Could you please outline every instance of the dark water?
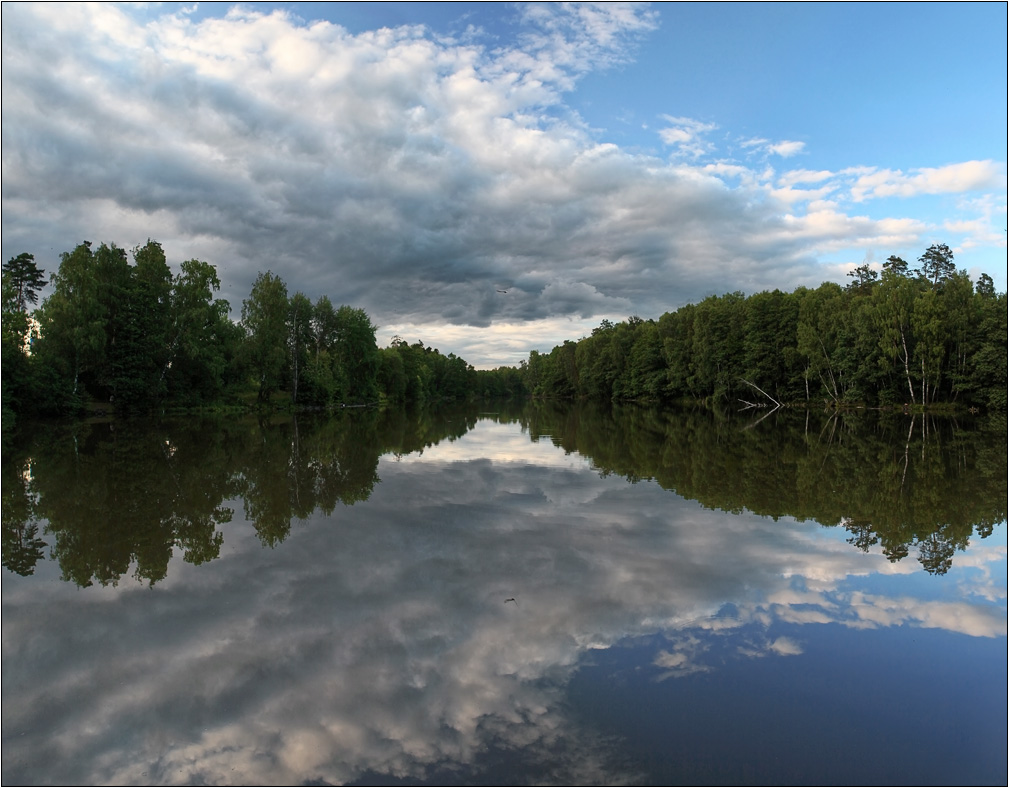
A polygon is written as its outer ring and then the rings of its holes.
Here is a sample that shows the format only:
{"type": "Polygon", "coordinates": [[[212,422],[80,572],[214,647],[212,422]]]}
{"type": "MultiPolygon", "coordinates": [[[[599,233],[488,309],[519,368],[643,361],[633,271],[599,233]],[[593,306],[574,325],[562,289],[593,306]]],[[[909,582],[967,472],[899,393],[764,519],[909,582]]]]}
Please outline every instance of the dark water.
{"type": "Polygon", "coordinates": [[[327,418],[98,424],[30,429],[3,451],[3,784],[1007,784],[1006,425],[791,412],[742,414],[512,405],[415,414],[360,412],[327,418]]]}

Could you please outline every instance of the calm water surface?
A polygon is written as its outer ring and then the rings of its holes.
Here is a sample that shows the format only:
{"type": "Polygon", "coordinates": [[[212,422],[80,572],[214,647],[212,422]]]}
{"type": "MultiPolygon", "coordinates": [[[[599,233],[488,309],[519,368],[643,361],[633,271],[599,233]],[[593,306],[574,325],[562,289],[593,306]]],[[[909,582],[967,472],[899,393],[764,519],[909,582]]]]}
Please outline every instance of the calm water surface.
{"type": "Polygon", "coordinates": [[[751,415],[528,405],[415,414],[361,412],[330,418],[96,424],[31,430],[3,451],[3,784],[725,784],[1007,784],[1006,425],[797,412],[751,415]]]}

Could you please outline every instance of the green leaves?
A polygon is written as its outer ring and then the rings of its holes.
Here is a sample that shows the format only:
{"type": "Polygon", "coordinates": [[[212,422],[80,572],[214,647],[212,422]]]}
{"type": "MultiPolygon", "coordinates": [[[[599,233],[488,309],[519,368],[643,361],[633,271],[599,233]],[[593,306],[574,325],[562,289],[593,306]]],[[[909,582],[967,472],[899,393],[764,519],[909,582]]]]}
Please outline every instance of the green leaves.
{"type": "Polygon", "coordinates": [[[753,396],[743,380],[752,382],[777,402],[827,400],[832,402],[883,405],[903,403],[930,404],[939,402],[996,403],[1005,401],[1005,331],[988,305],[998,301],[991,278],[982,274],[973,293],[966,272],[953,269],[951,250],[939,243],[923,253],[918,277],[909,275],[907,261],[892,255],[883,263],[881,276],[867,263],[854,269],[849,287],[827,282],[816,289],[713,296],[661,316],[657,324],[634,317],[618,325],[606,320],[587,337],[557,347],[547,356],[533,351],[522,371],[527,389],[535,396],[564,398],[574,395],[599,399],[710,399],[724,403],[749,402],[753,396]]]}
{"type": "Polygon", "coordinates": [[[38,293],[45,285],[44,270],[37,267],[33,255],[23,252],[4,263],[2,267],[4,281],[10,285],[10,296],[5,291],[4,306],[4,312],[13,311],[26,312],[28,303],[37,304],[38,293]]]}
{"type": "Polygon", "coordinates": [[[267,400],[271,392],[279,388],[286,359],[288,299],[286,284],[270,271],[259,274],[253,285],[250,297],[243,302],[242,313],[242,323],[248,334],[247,351],[258,385],[258,395],[261,402],[267,400]]]}
{"type": "Polygon", "coordinates": [[[956,271],[953,259],[953,253],[946,244],[932,244],[919,259],[921,266],[916,272],[935,287],[951,277],[956,271]]]}

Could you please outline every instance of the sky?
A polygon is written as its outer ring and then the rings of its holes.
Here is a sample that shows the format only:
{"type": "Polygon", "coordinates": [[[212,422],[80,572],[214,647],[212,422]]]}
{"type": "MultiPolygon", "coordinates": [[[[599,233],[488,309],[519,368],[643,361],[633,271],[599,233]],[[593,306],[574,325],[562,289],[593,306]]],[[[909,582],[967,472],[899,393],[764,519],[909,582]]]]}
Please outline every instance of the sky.
{"type": "Polygon", "coordinates": [[[913,264],[931,244],[946,243],[973,279],[986,272],[1006,291],[1007,7],[1005,3],[735,4],[274,3],[2,4],[2,253],[5,260],[27,250],[48,274],[58,269],[59,255],[86,239],[131,249],[151,238],[161,243],[173,268],[192,257],[215,264],[236,321],[258,273],[272,270],[295,292],[365,309],[383,347],[396,335],[461,356],[479,369],[511,364],[591,332],[603,319],[653,318],[710,295],[845,282],[852,268],[897,254],[913,264]]]}

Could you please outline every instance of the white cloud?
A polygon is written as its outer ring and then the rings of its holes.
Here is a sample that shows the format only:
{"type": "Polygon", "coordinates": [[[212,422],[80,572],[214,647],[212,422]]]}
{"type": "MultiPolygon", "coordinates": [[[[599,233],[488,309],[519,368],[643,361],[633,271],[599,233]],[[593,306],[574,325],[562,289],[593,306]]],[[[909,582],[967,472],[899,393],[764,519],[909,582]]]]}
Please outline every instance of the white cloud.
{"type": "Polygon", "coordinates": [[[905,625],[912,625],[924,628],[937,628],[961,633],[976,637],[1005,637],[1007,630],[1006,617],[999,610],[973,605],[967,602],[937,602],[906,598],[889,599],[882,596],[856,593],[852,595],[851,604],[858,617],[853,626],[887,627],[905,625]]]}
{"type": "Polygon", "coordinates": [[[802,169],[791,170],[782,174],[778,179],[780,184],[785,187],[792,186],[804,183],[819,183],[834,178],[835,174],[826,170],[814,171],[802,169]]]}
{"type": "Polygon", "coordinates": [[[796,155],[805,149],[805,142],[784,140],[775,143],[765,138],[760,137],[743,139],[738,141],[738,145],[745,150],[775,155],[786,158],[796,155]]]}
{"type": "Polygon", "coordinates": [[[737,178],[751,180],[755,178],[755,173],[749,168],[742,165],[725,162],[715,162],[717,163],[706,164],[701,167],[701,170],[706,173],[710,173],[720,177],[737,178]]]}
{"type": "Polygon", "coordinates": [[[769,151],[784,158],[789,158],[803,151],[806,143],[798,141],[782,141],[768,146],[769,151]]]}
{"type": "Polygon", "coordinates": [[[822,250],[861,247],[901,248],[913,244],[927,228],[923,223],[909,219],[886,219],[876,220],[866,216],[853,216],[835,209],[820,207],[805,214],[784,216],[785,232],[789,237],[804,237],[815,247],[822,250]]]}
{"type": "Polygon", "coordinates": [[[967,214],[975,218],[957,220],[949,219],[943,222],[942,228],[962,238],[953,251],[957,251],[978,248],[1006,248],[1006,194],[987,194],[972,198],[962,198],[960,208],[967,214]]]}
{"type": "Polygon", "coordinates": [[[797,189],[790,187],[779,188],[770,190],[769,194],[779,201],[789,205],[800,202],[811,202],[815,201],[819,203],[825,197],[835,191],[836,187],[830,183],[817,189],[797,189]]]}
{"type": "Polygon", "coordinates": [[[902,197],[935,194],[954,194],[989,189],[1004,189],[1006,184],[1005,164],[990,160],[956,163],[937,168],[918,168],[907,174],[899,170],[880,169],[861,174],[851,188],[852,199],[859,202],[869,199],[895,196],[902,197]]]}
{"type": "MultiPolygon", "coordinates": [[[[215,264],[236,313],[258,271],[273,269],[291,290],[363,307],[379,325],[416,326],[424,340],[460,335],[454,326],[503,327],[485,338],[437,348],[484,366],[516,361],[504,327],[545,328],[560,316],[595,325],[604,317],[655,316],[712,292],[817,285],[826,271],[816,261],[825,250],[917,244],[926,222],[848,215],[842,195],[860,201],[890,193],[1005,187],[997,162],[972,162],[910,173],[862,167],[829,172],[802,169],[780,173],[714,155],[717,123],[669,114],[657,134],[673,153],[667,160],[595,139],[564,98],[585,72],[627,61],[638,38],[658,24],[654,11],[632,4],[520,6],[524,32],[506,43],[475,34],[456,40],[433,37],[424,27],[406,26],[353,34],[331,22],[302,23],[284,11],[231,10],[225,17],[196,20],[191,14],[102,4],[6,4],[3,29],[3,254],[31,251],[47,271],[56,267],[58,255],[86,238],[130,247],[151,237],[162,242],[172,263],[196,256],[215,264]],[[497,282],[512,282],[516,297],[494,298],[497,282]],[[481,349],[508,354],[468,357],[463,349],[481,349]]],[[[969,234],[961,249],[992,243],[974,224],[977,209],[965,208],[949,228],[969,234]]],[[[755,154],[795,154],[802,143],[753,138],[739,144],[755,154]]]]}
{"type": "Polygon", "coordinates": [[[658,13],[635,3],[528,3],[519,7],[524,20],[533,24],[533,28],[524,34],[522,52],[511,52],[508,56],[517,58],[528,54],[537,58],[537,74],[545,81],[565,80],[557,67],[570,68],[577,73],[626,62],[629,54],[628,47],[638,37],[655,29],[658,23],[658,13]]]}
{"type": "Polygon", "coordinates": [[[658,135],[665,145],[675,147],[679,153],[695,158],[711,151],[713,147],[711,143],[704,139],[704,135],[718,128],[717,124],[700,121],[690,118],[663,115],[662,119],[669,125],[658,130],[658,135]]]}

